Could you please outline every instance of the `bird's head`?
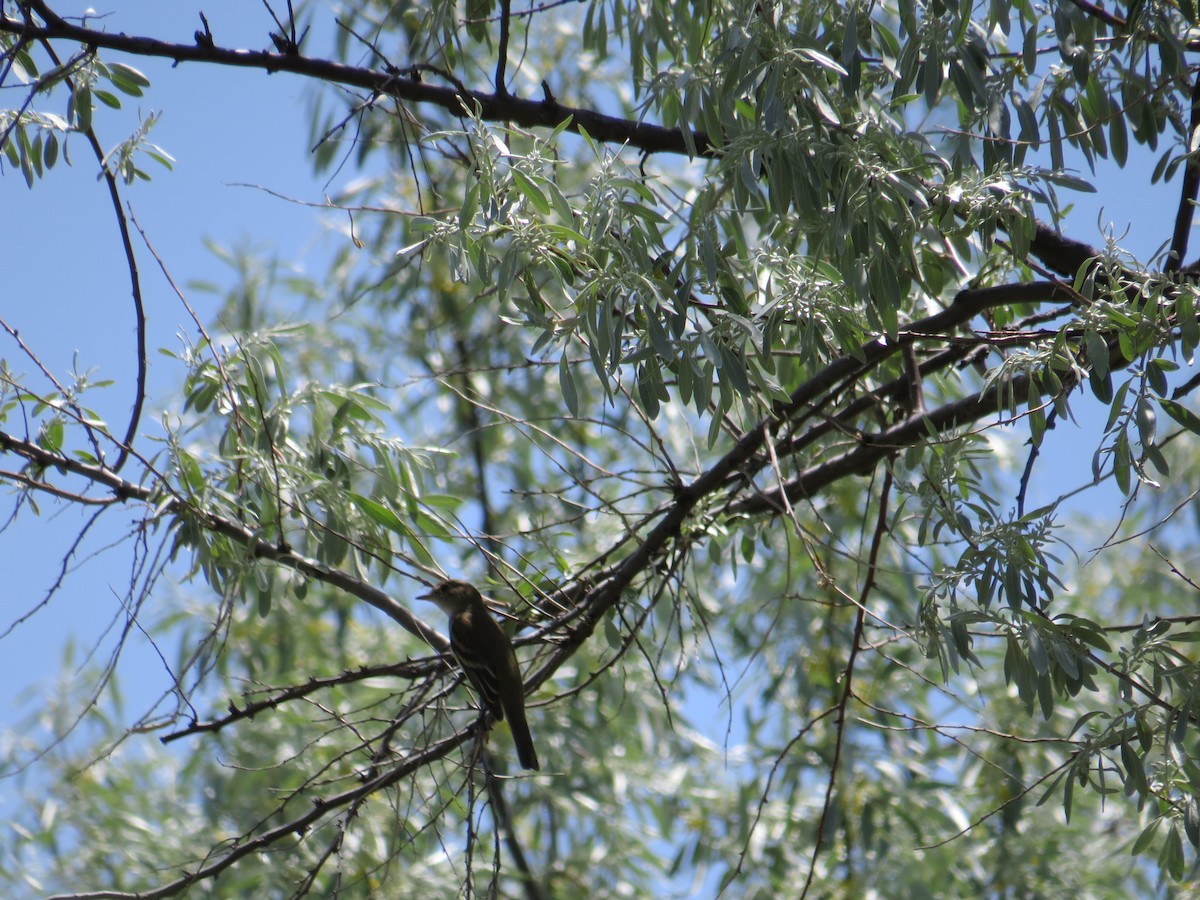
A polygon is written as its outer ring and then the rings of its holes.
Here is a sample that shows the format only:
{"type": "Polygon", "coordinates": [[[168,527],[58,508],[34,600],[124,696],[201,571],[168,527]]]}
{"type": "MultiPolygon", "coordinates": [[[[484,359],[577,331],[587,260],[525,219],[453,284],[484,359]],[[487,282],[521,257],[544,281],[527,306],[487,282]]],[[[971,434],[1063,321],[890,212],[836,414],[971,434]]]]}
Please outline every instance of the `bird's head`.
{"type": "Polygon", "coordinates": [[[447,614],[453,616],[463,611],[476,602],[482,603],[482,598],[476,588],[467,582],[456,580],[445,580],[431,591],[423,595],[419,595],[417,599],[427,600],[434,603],[447,614]]]}

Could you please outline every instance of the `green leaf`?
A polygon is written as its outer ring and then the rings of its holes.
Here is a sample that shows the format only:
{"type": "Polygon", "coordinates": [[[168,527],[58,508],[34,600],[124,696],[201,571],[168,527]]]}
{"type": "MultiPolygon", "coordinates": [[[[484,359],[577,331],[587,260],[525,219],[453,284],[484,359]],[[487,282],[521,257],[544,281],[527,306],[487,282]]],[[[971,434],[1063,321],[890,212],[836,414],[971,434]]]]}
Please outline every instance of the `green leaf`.
{"type": "Polygon", "coordinates": [[[1162,818],[1155,818],[1143,829],[1134,843],[1131,849],[1131,855],[1136,856],[1145,852],[1153,842],[1162,824],[1162,818]]]}
{"type": "Polygon", "coordinates": [[[266,590],[260,589],[256,591],[257,600],[256,611],[260,618],[266,618],[269,614],[272,607],[273,597],[272,592],[268,589],[266,590]]]}
{"type": "Polygon", "coordinates": [[[1200,343],[1200,323],[1197,319],[1195,307],[1195,294],[1190,290],[1182,290],[1176,300],[1176,317],[1179,324],[1182,341],[1182,347],[1185,358],[1190,358],[1193,352],[1200,343]]]}
{"type": "Polygon", "coordinates": [[[1169,178],[1166,174],[1168,167],[1173,165],[1177,159],[1173,150],[1168,150],[1160,157],[1153,170],[1150,182],[1153,185],[1164,179],[1164,177],[1169,178]]]}
{"type": "Polygon", "coordinates": [[[73,92],[68,104],[68,118],[70,119],[73,113],[75,123],[80,131],[87,132],[91,128],[93,108],[92,93],[90,87],[83,85],[73,92]]]}
{"type": "Polygon", "coordinates": [[[357,493],[350,492],[348,496],[355,506],[372,520],[390,530],[409,538],[412,534],[411,528],[400,519],[392,510],[376,501],[357,493]]]}
{"type": "Polygon", "coordinates": [[[143,73],[129,65],[117,62],[108,64],[110,76],[116,76],[129,83],[141,88],[150,86],[151,82],[143,73]]]}
{"type": "Polygon", "coordinates": [[[54,132],[50,132],[45,143],[44,158],[45,165],[47,169],[52,169],[58,158],[59,141],[57,136],[54,132]]]}
{"type": "Polygon", "coordinates": [[[513,180],[521,194],[543,215],[548,215],[551,210],[551,205],[545,194],[541,192],[531,178],[524,173],[518,168],[513,168],[511,172],[513,180]]]}
{"type": "Polygon", "coordinates": [[[1097,371],[1093,370],[1089,372],[1089,384],[1095,397],[1102,403],[1107,405],[1111,405],[1114,397],[1113,388],[1113,384],[1111,372],[1107,372],[1102,376],[1097,371]]]}
{"type": "Polygon", "coordinates": [[[1182,879],[1185,869],[1185,860],[1182,841],[1178,827],[1172,823],[1162,847],[1159,857],[1159,863],[1169,874],[1176,882],[1182,879]]]}
{"type": "Polygon", "coordinates": [[[1129,743],[1123,740],[1121,744],[1121,756],[1127,779],[1134,791],[1139,795],[1144,795],[1148,789],[1144,769],[1141,758],[1129,743]]]}
{"type": "Polygon", "coordinates": [[[579,415],[579,398],[573,372],[568,360],[566,352],[560,357],[559,370],[559,380],[561,393],[569,411],[573,417],[579,415]]]}
{"type": "Polygon", "coordinates": [[[94,90],[93,95],[100,101],[111,108],[116,109],[121,109],[120,99],[110,92],[101,90],[94,90]]]}
{"type": "Polygon", "coordinates": [[[492,15],[494,4],[493,0],[467,0],[465,9],[466,15],[466,30],[471,39],[477,43],[481,43],[488,38],[490,24],[488,20],[492,15]]]}
{"type": "Polygon", "coordinates": [[[1042,637],[1036,628],[1028,624],[1025,628],[1025,632],[1029,653],[1029,658],[1038,676],[1045,676],[1049,671],[1049,660],[1042,637]]]}
{"type": "Polygon", "coordinates": [[[1165,398],[1159,398],[1157,402],[1162,409],[1184,428],[1196,434],[1200,434],[1200,418],[1184,406],[1172,400],[1165,398]]]}
{"type": "Polygon", "coordinates": [[[128,77],[125,73],[114,66],[109,70],[110,81],[115,88],[127,95],[140,97],[143,93],[142,88],[135,80],[128,77]]]}
{"type": "Polygon", "coordinates": [[[1017,112],[1020,128],[1019,139],[1029,143],[1036,149],[1041,139],[1036,113],[1026,98],[1019,94],[1013,94],[1012,99],[1013,105],[1017,112]]]}
{"type": "Polygon", "coordinates": [[[1124,114],[1119,110],[1115,110],[1109,125],[1109,140],[1114,160],[1121,168],[1125,168],[1128,158],[1128,138],[1124,114]]]}
{"type": "Polygon", "coordinates": [[[1168,389],[1167,373],[1178,370],[1178,364],[1165,358],[1160,357],[1150,361],[1146,370],[1151,389],[1161,397],[1167,393],[1168,389]]]}
{"type": "Polygon", "coordinates": [[[1082,178],[1064,171],[1054,170],[1044,172],[1043,176],[1047,181],[1072,190],[1087,193],[1095,193],[1096,189],[1094,185],[1082,178]]]}
{"type": "Polygon", "coordinates": [[[201,495],[205,489],[206,483],[204,473],[199,463],[192,455],[185,453],[180,453],[176,459],[182,478],[182,482],[193,495],[201,495]]]}
{"type": "Polygon", "coordinates": [[[1136,405],[1135,418],[1140,443],[1145,447],[1153,446],[1156,441],[1156,417],[1152,399],[1143,396],[1136,405]]]}
{"type": "Polygon", "coordinates": [[[37,443],[43,449],[56,454],[61,452],[64,433],[64,426],[61,419],[53,419],[44,425],[38,436],[37,443]]]}
{"type": "Polygon", "coordinates": [[[1131,468],[1132,458],[1127,438],[1123,432],[1118,437],[1115,445],[1113,459],[1113,473],[1122,494],[1128,495],[1131,485],[1131,468]]]}

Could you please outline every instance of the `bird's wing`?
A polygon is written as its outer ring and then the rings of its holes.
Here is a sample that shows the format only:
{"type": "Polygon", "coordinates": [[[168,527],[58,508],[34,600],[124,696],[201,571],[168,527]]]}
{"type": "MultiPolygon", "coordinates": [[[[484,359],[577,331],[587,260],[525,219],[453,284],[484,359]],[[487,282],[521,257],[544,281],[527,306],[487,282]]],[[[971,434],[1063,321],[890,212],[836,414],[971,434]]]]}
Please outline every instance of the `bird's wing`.
{"type": "Polygon", "coordinates": [[[498,720],[504,719],[504,711],[501,701],[497,674],[489,660],[471,652],[471,648],[480,646],[495,647],[493,635],[480,636],[475,633],[486,628],[489,623],[495,630],[500,627],[489,620],[483,625],[483,620],[464,614],[453,619],[450,628],[451,645],[457,661],[480,696],[483,707],[498,720]]]}

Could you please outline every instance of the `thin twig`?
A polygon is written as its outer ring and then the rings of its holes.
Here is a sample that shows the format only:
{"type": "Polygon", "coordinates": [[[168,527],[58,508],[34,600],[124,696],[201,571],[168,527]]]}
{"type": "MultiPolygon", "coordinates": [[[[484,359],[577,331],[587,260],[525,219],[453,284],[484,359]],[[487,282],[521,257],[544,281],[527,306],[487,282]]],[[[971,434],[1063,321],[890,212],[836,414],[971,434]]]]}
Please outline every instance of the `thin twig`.
{"type": "Polygon", "coordinates": [[[816,834],[807,875],[801,893],[801,898],[807,896],[815,875],[818,858],[822,849],[829,815],[832,809],[832,799],[838,776],[845,735],[846,709],[851,697],[855,665],[860,649],[866,614],[867,601],[875,584],[879,553],[888,524],[888,503],[892,482],[891,469],[885,469],[883,483],[880,490],[879,506],[876,525],[868,557],[866,573],[859,600],[849,654],[843,673],[841,695],[837,704],[834,747],[822,810],[816,828],[816,834]]]}

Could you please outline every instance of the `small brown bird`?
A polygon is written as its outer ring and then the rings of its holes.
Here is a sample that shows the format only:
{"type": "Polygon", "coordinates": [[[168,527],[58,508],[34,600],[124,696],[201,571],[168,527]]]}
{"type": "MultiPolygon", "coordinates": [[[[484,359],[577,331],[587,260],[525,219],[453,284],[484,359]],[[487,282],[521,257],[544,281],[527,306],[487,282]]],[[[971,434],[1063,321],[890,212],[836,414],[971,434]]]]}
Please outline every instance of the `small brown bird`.
{"type": "Polygon", "coordinates": [[[524,702],[524,687],[521,672],[509,637],[488,611],[478,590],[468,583],[456,579],[443,582],[430,592],[417,598],[433,602],[448,615],[451,648],[457,661],[480,696],[483,708],[498,720],[507,718],[521,764],[524,769],[538,770],[540,766],[527,723],[524,702]]]}

